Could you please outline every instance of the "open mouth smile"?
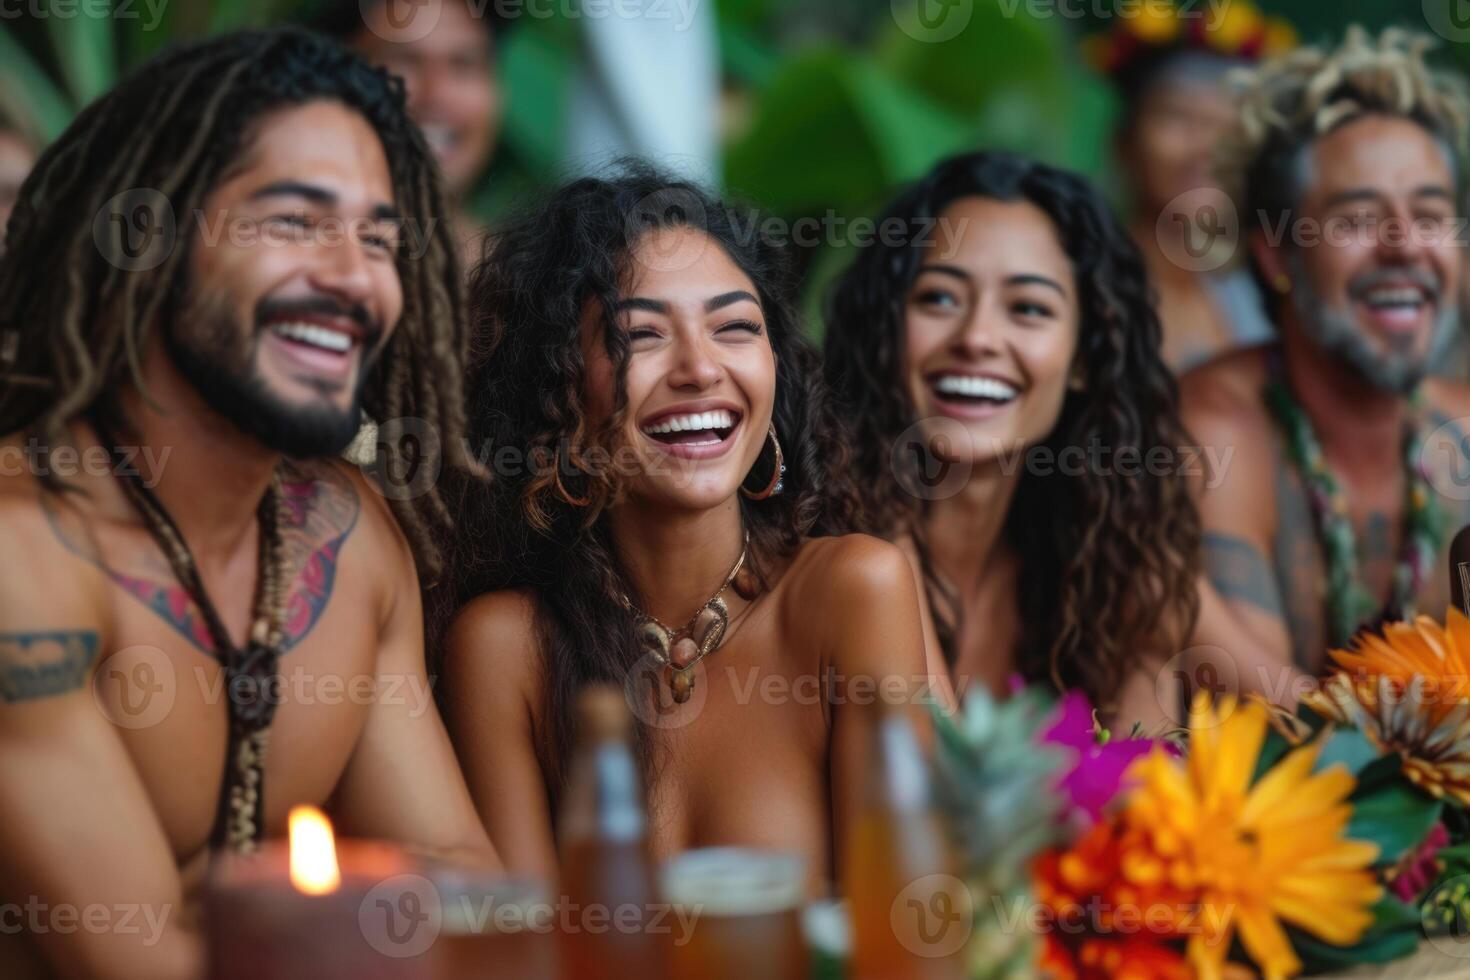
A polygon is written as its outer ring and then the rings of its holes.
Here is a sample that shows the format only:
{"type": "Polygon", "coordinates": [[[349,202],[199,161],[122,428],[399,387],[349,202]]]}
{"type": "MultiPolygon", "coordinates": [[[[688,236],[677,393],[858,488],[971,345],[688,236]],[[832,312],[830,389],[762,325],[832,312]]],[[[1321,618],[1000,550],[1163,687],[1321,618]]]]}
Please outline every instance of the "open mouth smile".
{"type": "Polygon", "coordinates": [[[706,459],[721,455],[733,445],[735,435],[742,421],[741,413],[732,409],[719,408],[700,412],[665,412],[640,425],[640,430],[645,437],[673,455],[696,459],[706,459]]]}

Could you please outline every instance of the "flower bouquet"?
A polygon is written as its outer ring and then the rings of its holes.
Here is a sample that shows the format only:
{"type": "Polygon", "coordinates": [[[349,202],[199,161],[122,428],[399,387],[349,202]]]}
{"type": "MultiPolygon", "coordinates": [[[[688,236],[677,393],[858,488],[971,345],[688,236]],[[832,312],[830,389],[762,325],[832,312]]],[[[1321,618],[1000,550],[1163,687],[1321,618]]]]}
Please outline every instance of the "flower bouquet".
{"type": "Polygon", "coordinates": [[[971,961],[974,978],[1038,974],[1060,978],[1286,977],[1396,959],[1414,952],[1420,936],[1420,901],[1464,902],[1466,889],[1437,895],[1446,851],[1426,864],[1425,847],[1434,845],[1443,805],[1431,789],[1450,785],[1450,773],[1414,774],[1406,762],[1365,729],[1307,706],[1298,718],[1251,700],[1195,698],[1180,748],[1166,741],[1114,740],[1092,723],[1084,701],[1072,694],[1055,708],[1034,691],[1000,705],[976,693],[956,719],[940,719],[938,770],[967,865],[976,916],[971,961]]]}

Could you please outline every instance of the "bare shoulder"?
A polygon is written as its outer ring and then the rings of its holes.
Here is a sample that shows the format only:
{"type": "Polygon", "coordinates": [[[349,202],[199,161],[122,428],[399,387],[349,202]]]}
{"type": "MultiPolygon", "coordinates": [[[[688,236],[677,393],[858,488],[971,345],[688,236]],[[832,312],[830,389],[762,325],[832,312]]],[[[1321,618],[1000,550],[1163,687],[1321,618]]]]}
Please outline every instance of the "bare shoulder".
{"type": "Polygon", "coordinates": [[[1202,438],[1209,432],[1244,435],[1269,423],[1264,398],[1269,347],[1251,347],[1222,355],[1182,375],[1179,382],[1182,414],[1186,425],[1195,436],[1202,438]]]}
{"type": "Polygon", "coordinates": [[[791,566],[793,596],[797,601],[818,600],[818,592],[840,602],[877,600],[890,595],[906,595],[912,591],[913,575],[909,560],[897,545],[866,534],[848,534],[837,536],[809,539],[802,544],[791,566]]]}
{"type": "Polygon", "coordinates": [[[467,695],[478,701],[513,691],[533,706],[540,659],[540,640],[536,622],[537,600],[530,590],[517,589],[485,593],[470,600],[456,614],[445,634],[442,672],[448,697],[453,700],[467,695]]]}

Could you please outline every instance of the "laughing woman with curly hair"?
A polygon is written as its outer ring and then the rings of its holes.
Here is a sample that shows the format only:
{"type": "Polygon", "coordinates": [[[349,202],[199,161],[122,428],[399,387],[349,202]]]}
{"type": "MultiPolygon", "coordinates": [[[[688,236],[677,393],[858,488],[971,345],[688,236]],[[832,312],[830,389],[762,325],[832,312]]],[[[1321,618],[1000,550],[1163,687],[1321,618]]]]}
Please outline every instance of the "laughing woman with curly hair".
{"type": "Polygon", "coordinates": [[[894,200],[880,224],[882,239],[864,248],[832,290],[826,339],[827,374],[854,429],[858,481],[873,528],[905,549],[921,592],[929,657],[947,664],[958,690],[979,682],[1002,694],[1011,675],[1085,691],[1106,717],[1126,728],[1136,720],[1151,728],[1173,712],[1155,694],[1156,671],[1182,646],[1196,618],[1199,521],[1188,492],[1188,440],[1176,414],[1176,389],[1160,356],[1160,330],[1138,251],[1095,190],[1074,175],[1012,155],[981,153],[946,160],[894,200]]]}
{"type": "Polygon", "coordinates": [[[876,538],[847,533],[857,500],[839,426],[826,397],[816,353],[802,337],[787,301],[779,251],[740,232],[740,216],[692,186],[635,167],[615,178],[578,180],[500,230],[471,284],[471,307],[488,341],[469,378],[471,441],[496,472],[491,486],[468,486],[460,499],[446,600],[462,606],[447,633],[441,678],[448,722],[482,817],[513,871],[547,874],[556,868],[552,818],[565,781],[575,694],[592,683],[622,684],[641,720],[637,742],[649,790],[651,846],[659,855],[716,844],[771,847],[805,856],[814,892],[833,875],[865,760],[854,708],[876,682],[889,698],[923,686],[924,650],[918,597],[902,551],[876,538]]]}

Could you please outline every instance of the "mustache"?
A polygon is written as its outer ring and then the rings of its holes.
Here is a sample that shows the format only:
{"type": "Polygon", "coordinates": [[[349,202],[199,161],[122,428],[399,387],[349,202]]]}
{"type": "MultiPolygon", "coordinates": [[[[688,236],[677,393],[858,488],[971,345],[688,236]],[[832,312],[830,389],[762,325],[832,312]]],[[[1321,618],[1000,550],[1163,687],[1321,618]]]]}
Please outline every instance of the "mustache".
{"type": "Polygon", "coordinates": [[[1444,288],[1438,275],[1422,268],[1414,267],[1392,267],[1372,270],[1354,277],[1349,281],[1349,294],[1356,298],[1367,292],[1384,285],[1395,284],[1407,281],[1424,289],[1437,303],[1440,299],[1444,288]]]}
{"type": "Polygon", "coordinates": [[[383,324],[361,304],[346,304],[326,295],[299,299],[265,299],[258,304],[255,313],[255,322],[258,329],[269,320],[312,315],[348,318],[363,332],[363,345],[367,348],[373,348],[384,333],[383,324]]]}

